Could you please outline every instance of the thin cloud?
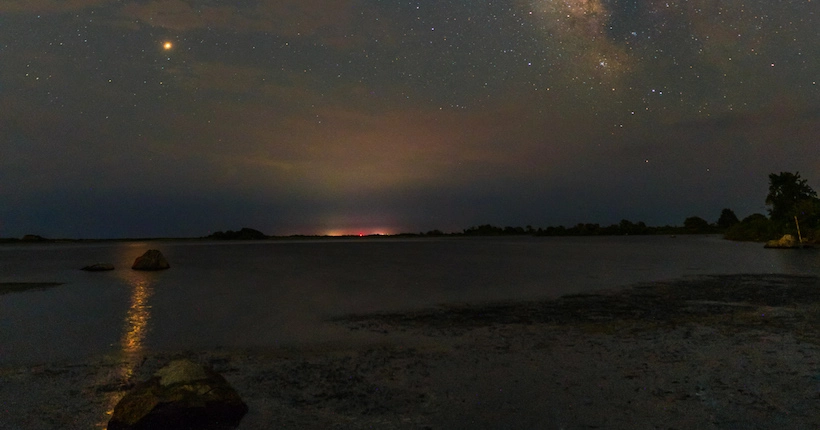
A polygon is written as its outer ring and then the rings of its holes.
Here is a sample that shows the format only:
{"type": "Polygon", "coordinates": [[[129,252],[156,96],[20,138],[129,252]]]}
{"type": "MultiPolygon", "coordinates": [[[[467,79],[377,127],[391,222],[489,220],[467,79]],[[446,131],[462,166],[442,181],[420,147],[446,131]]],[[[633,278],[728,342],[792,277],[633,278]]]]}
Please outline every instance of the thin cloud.
{"type": "Polygon", "coordinates": [[[8,0],[0,2],[0,13],[59,13],[79,10],[92,7],[96,7],[108,4],[119,3],[111,0],[8,0]]]}

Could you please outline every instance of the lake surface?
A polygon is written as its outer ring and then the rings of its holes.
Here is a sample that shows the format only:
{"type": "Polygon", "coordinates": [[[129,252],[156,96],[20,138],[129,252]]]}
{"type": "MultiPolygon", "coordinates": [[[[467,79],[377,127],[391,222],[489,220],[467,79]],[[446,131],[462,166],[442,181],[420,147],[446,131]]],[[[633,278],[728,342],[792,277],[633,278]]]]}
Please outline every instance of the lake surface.
{"type": "Polygon", "coordinates": [[[587,238],[458,238],[322,240],[242,242],[136,242],[73,244],[17,244],[0,246],[0,282],[64,282],[60,287],[0,295],[0,365],[42,363],[121,354],[132,355],[154,350],[177,350],[218,347],[265,347],[337,340],[346,336],[344,330],[324,322],[327,318],[353,313],[418,309],[446,303],[472,303],[557,297],[564,294],[609,289],[637,283],[711,274],[766,273],[820,275],[820,251],[765,250],[760,244],[729,242],[713,236],[634,236],[587,238]],[[129,269],[134,259],[149,249],[160,249],[173,266],[164,272],[137,272],[129,269]],[[116,271],[97,273],[82,272],[79,268],[95,262],[114,263],[116,271]]]}

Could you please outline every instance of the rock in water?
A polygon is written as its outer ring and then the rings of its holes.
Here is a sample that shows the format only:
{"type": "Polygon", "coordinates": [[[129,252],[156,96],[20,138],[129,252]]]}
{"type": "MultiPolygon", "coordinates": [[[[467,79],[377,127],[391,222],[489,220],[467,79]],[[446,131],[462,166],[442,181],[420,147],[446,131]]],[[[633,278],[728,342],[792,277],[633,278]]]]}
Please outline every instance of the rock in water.
{"type": "Polygon", "coordinates": [[[156,250],[148,250],[141,256],[137,258],[132,266],[132,269],[149,271],[164,270],[170,268],[170,265],[160,251],[156,250]]]}
{"type": "Polygon", "coordinates": [[[82,268],[81,270],[88,271],[96,272],[99,271],[107,271],[114,270],[114,266],[112,264],[104,263],[94,263],[96,264],[89,265],[82,268]]]}
{"type": "Polygon", "coordinates": [[[771,240],[766,243],[764,247],[767,248],[799,248],[800,244],[798,240],[791,234],[787,234],[777,240],[771,240]]]}
{"type": "Polygon", "coordinates": [[[135,430],[139,429],[164,430],[220,430],[235,429],[249,408],[223,377],[211,369],[188,360],[176,360],[156,372],[153,378],[137,385],[122,398],[115,408],[111,419],[108,424],[108,430],[135,430]]]}

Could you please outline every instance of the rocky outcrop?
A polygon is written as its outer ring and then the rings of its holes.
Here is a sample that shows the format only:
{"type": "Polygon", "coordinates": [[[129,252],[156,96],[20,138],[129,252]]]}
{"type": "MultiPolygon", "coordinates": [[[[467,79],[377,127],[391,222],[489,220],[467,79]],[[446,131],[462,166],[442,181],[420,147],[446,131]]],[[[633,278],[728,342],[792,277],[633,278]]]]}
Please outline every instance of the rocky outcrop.
{"type": "Polygon", "coordinates": [[[151,271],[164,270],[170,268],[170,265],[161,252],[157,250],[148,250],[141,256],[137,258],[131,268],[135,270],[151,271]]]}
{"type": "Polygon", "coordinates": [[[108,424],[108,430],[134,430],[141,429],[178,430],[182,429],[223,430],[235,428],[249,409],[236,392],[223,377],[208,367],[186,360],[176,360],[156,372],[153,378],[137,385],[122,398],[115,408],[111,419],[108,424]]]}
{"type": "Polygon", "coordinates": [[[764,246],[766,248],[775,248],[784,249],[795,248],[799,248],[801,244],[799,242],[793,235],[787,234],[780,238],[780,239],[768,241],[764,246]]]}
{"type": "Polygon", "coordinates": [[[85,266],[81,270],[94,272],[114,270],[114,266],[112,264],[106,263],[96,263],[94,264],[85,266]]]}

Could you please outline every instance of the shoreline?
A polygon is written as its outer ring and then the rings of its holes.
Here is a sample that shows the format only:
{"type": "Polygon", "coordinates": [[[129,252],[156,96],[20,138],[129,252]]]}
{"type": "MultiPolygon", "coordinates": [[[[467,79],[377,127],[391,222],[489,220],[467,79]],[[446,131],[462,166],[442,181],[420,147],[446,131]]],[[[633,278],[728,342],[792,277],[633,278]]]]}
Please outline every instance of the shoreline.
{"type": "Polygon", "coordinates": [[[481,428],[814,428],[820,426],[816,412],[820,396],[820,278],[811,276],[769,275],[721,275],[645,284],[607,292],[564,296],[554,300],[480,305],[451,305],[413,312],[353,315],[332,320],[348,330],[373,334],[373,342],[365,345],[324,345],[296,348],[154,352],[145,356],[80,363],[57,363],[0,370],[0,429],[103,428],[105,413],[128,388],[174,358],[189,358],[211,365],[233,385],[251,409],[238,429],[289,428],[394,428],[398,429],[481,428]]]}

